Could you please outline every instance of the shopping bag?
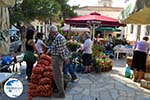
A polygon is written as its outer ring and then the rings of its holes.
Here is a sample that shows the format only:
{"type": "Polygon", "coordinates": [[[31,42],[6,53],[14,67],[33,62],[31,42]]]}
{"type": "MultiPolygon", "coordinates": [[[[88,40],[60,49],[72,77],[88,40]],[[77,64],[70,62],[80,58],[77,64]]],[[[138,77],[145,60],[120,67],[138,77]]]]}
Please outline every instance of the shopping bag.
{"type": "Polygon", "coordinates": [[[11,64],[11,63],[13,60],[11,56],[8,55],[2,58],[2,65],[7,65],[11,64]]]}
{"type": "Polygon", "coordinates": [[[125,77],[130,78],[134,77],[133,76],[133,72],[128,65],[127,67],[126,65],[125,70],[125,77]]]}

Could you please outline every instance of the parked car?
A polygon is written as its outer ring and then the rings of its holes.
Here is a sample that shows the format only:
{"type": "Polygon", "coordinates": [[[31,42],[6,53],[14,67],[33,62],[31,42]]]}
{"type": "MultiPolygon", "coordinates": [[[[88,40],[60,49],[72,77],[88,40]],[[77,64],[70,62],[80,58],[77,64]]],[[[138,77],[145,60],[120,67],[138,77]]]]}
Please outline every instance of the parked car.
{"type": "Polygon", "coordinates": [[[10,47],[10,53],[14,53],[21,52],[22,45],[22,41],[21,40],[17,35],[12,35],[14,36],[10,36],[10,42],[11,40],[10,47]]]}

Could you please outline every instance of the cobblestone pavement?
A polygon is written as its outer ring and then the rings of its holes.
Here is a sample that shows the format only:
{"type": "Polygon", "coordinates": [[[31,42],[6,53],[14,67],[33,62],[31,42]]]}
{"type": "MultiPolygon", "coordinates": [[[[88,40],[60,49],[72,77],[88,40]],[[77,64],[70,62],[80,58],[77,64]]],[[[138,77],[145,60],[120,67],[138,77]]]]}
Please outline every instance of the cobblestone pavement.
{"type": "MultiPolygon", "coordinates": [[[[124,70],[125,64],[125,60],[123,59],[119,60],[114,60],[114,65],[113,70],[109,72],[105,72],[97,74],[96,73],[84,74],[78,73],[78,78],[81,79],[77,82],[69,83],[67,88],[65,92],[66,94],[66,98],[62,99],[51,97],[43,98],[45,97],[34,97],[33,100],[148,100],[149,97],[150,99],[150,90],[145,89],[141,87],[139,83],[136,83],[134,82],[130,79],[123,77],[124,70]]],[[[21,68],[21,74],[17,74],[14,76],[22,81],[24,86],[24,90],[21,96],[15,99],[18,100],[26,100],[28,99],[27,92],[28,88],[27,86],[28,82],[25,79],[25,66],[21,68]]],[[[3,93],[0,93],[0,100],[13,100],[9,98],[3,93]]]]}

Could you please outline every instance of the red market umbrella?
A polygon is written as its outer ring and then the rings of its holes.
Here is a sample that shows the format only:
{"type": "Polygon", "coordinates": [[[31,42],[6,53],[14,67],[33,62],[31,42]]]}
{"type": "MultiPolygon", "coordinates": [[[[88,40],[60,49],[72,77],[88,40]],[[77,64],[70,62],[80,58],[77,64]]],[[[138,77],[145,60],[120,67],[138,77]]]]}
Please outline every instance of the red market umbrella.
{"type": "Polygon", "coordinates": [[[72,18],[65,19],[65,23],[68,24],[70,24],[72,26],[83,26],[81,27],[86,26],[88,26],[89,23],[94,23],[101,26],[105,26],[108,27],[106,26],[110,27],[114,27],[125,26],[125,24],[121,24],[118,20],[110,17],[104,16],[96,12],[93,12],[88,15],[79,16],[72,18]]]}
{"type": "Polygon", "coordinates": [[[72,18],[65,19],[65,23],[68,24],[70,24],[72,26],[83,27],[87,26],[91,28],[90,29],[92,30],[92,37],[94,40],[95,30],[96,28],[100,26],[107,27],[114,27],[125,26],[125,24],[121,24],[118,20],[110,17],[104,16],[96,12],[93,12],[88,15],[79,16],[72,18]]]}

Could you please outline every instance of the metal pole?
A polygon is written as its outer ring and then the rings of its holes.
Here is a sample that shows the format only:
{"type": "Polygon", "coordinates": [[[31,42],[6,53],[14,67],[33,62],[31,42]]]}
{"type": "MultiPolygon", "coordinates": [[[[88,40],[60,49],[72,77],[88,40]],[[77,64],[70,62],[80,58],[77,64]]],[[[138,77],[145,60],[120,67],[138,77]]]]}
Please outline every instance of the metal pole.
{"type": "Polygon", "coordinates": [[[93,41],[95,37],[95,24],[93,24],[93,33],[92,31],[93,37],[93,41]]]}

